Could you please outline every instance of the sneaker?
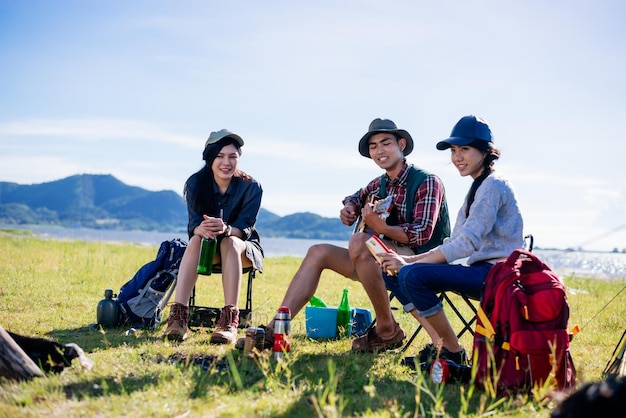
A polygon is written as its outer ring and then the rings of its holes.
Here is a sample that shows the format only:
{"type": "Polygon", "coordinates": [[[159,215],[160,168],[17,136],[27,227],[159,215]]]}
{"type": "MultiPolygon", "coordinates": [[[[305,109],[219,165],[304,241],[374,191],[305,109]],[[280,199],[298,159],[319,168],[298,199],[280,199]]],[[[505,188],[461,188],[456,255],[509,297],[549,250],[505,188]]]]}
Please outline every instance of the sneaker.
{"type": "Polygon", "coordinates": [[[418,357],[420,363],[428,363],[437,358],[437,349],[434,344],[430,343],[429,343],[419,352],[418,357]]]}
{"type": "Polygon", "coordinates": [[[438,358],[448,360],[455,363],[459,365],[468,365],[468,359],[467,352],[463,346],[460,351],[455,353],[451,352],[444,347],[442,347],[440,352],[438,358]]]}
{"type": "MultiPolygon", "coordinates": [[[[269,350],[273,349],[274,340],[274,336],[273,329],[264,325],[258,327],[264,329],[265,333],[264,341],[263,350],[269,350]]],[[[243,338],[238,338],[234,347],[242,352],[245,346],[245,342],[246,338],[242,337],[243,338]]]]}
{"type": "Polygon", "coordinates": [[[403,367],[404,366],[408,367],[413,370],[417,370],[418,366],[420,367],[425,363],[416,363],[416,357],[412,356],[407,356],[402,359],[400,363],[403,367]]]}
{"type": "Polygon", "coordinates": [[[237,337],[237,331],[239,316],[239,309],[232,305],[226,305],[223,309],[214,331],[210,339],[210,344],[235,344],[237,337]]]}
{"type": "Polygon", "coordinates": [[[447,360],[459,366],[469,366],[466,349],[462,347],[460,351],[454,354],[442,346],[441,352],[438,352],[436,347],[431,343],[429,343],[420,351],[417,357],[412,356],[404,357],[401,361],[401,365],[406,366],[414,370],[419,369],[423,371],[429,370],[430,367],[434,360],[438,359],[447,360]]]}
{"type": "Polygon", "coordinates": [[[418,356],[407,356],[402,359],[400,364],[404,366],[408,367],[413,370],[418,370],[427,371],[434,360],[437,359],[437,349],[435,345],[431,343],[429,343],[419,352],[418,356]]]}
{"type": "Polygon", "coordinates": [[[406,336],[405,332],[397,322],[394,333],[390,338],[383,340],[376,332],[376,328],[372,327],[367,333],[353,341],[352,346],[352,350],[358,352],[375,353],[389,350],[401,347],[406,336]]]}
{"type": "Polygon", "coordinates": [[[189,313],[189,307],[179,303],[174,303],[171,307],[166,329],[163,335],[163,338],[170,341],[181,341],[185,339],[186,335],[189,313]]]}

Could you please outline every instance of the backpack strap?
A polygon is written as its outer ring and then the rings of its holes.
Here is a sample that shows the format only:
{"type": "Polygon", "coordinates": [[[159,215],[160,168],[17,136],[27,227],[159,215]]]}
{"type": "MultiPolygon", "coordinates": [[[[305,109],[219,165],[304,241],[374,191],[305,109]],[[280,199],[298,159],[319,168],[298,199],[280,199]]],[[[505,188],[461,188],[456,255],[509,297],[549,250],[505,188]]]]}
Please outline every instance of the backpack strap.
{"type": "MultiPolygon", "coordinates": [[[[416,253],[425,252],[441,244],[444,238],[449,237],[451,232],[449,218],[449,214],[447,206],[447,202],[445,198],[441,207],[440,220],[435,224],[432,237],[428,243],[424,245],[411,248],[416,253]]],[[[409,168],[406,185],[406,197],[405,201],[407,210],[407,221],[410,223],[414,221],[413,214],[415,195],[419,187],[430,173],[418,168],[411,164],[409,168]]],[[[383,174],[380,179],[379,194],[380,198],[384,198],[387,196],[386,191],[387,175],[383,174]]]]}
{"type": "Polygon", "coordinates": [[[486,337],[489,341],[494,342],[496,332],[487,315],[481,306],[479,306],[477,315],[480,320],[476,324],[475,328],[475,332],[486,337]]]}
{"type": "MultiPolygon", "coordinates": [[[[406,193],[407,198],[406,199],[407,214],[409,219],[412,221],[414,200],[415,195],[419,187],[429,174],[423,170],[416,168],[413,164],[409,168],[409,173],[407,178],[406,193]],[[412,198],[408,199],[410,195],[412,198]]],[[[381,177],[379,189],[379,195],[382,200],[387,196],[386,191],[387,175],[383,174],[381,177]]]]}

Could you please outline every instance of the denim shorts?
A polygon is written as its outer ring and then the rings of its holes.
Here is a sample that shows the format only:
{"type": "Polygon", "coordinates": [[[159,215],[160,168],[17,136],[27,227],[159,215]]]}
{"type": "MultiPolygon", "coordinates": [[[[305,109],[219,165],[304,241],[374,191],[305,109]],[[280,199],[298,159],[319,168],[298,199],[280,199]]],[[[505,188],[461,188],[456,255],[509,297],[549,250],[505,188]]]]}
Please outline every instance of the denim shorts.
{"type": "MultiPolygon", "coordinates": [[[[394,295],[403,306],[403,310],[407,313],[415,309],[415,305],[411,302],[407,295],[404,294],[399,285],[397,277],[389,275],[383,270],[383,278],[386,284],[386,288],[394,295]]],[[[408,247],[399,246],[393,250],[400,255],[414,255],[413,251],[408,247]]]]}
{"type": "Polygon", "coordinates": [[[398,277],[389,275],[383,271],[383,278],[385,282],[387,288],[396,298],[402,305],[405,312],[409,312],[416,308],[409,298],[402,290],[399,284],[398,277]]]}

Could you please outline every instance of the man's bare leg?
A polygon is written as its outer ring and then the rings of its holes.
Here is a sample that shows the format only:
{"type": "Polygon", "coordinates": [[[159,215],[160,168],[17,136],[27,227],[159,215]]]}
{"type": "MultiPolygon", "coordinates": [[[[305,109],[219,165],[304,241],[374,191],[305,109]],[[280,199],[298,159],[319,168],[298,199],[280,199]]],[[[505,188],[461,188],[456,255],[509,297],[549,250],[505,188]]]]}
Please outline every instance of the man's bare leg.
{"type": "MultiPolygon", "coordinates": [[[[292,318],[296,316],[308,302],[314,294],[318,287],[323,270],[328,269],[332,270],[346,277],[350,277],[354,269],[350,261],[348,250],[344,248],[329,244],[317,244],[309,248],[300,266],[291,281],[280,305],[290,308],[292,318]]],[[[272,319],[267,326],[271,328],[274,324],[272,319]]]]}
{"type": "Polygon", "coordinates": [[[354,234],[351,238],[349,244],[349,252],[351,261],[355,268],[359,279],[369,297],[376,315],[376,332],[382,339],[390,336],[396,331],[396,322],[392,313],[387,289],[384,281],[382,277],[382,272],[380,267],[367,248],[365,242],[369,238],[369,234],[354,234]]]}

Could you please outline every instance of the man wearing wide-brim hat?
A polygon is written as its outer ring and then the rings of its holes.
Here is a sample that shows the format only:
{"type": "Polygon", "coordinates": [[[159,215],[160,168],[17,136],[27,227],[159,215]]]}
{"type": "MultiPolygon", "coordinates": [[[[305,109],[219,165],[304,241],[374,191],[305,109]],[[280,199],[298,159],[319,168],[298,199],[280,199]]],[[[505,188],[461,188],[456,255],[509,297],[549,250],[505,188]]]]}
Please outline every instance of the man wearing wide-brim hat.
{"type": "Polygon", "coordinates": [[[371,158],[369,151],[369,140],[372,135],[379,133],[389,133],[395,135],[398,140],[399,144],[398,144],[404,156],[409,155],[412,151],[414,146],[412,137],[405,129],[398,129],[395,123],[388,119],[382,119],[378,118],[371,122],[368,132],[364,135],[359,142],[359,153],[366,158],[371,158]],[[399,140],[404,139],[404,142],[399,140]]]}
{"type": "MultiPolygon", "coordinates": [[[[442,243],[444,238],[449,236],[450,228],[443,184],[438,177],[408,164],[406,158],[413,150],[414,144],[411,136],[405,129],[399,129],[392,120],[377,118],[371,122],[368,130],[358,143],[359,154],[371,159],[384,171],[383,175],[372,180],[365,186],[343,200],[343,207],[340,211],[340,220],[347,226],[364,223],[363,228],[358,228],[352,236],[347,249],[327,243],[314,245],[309,249],[287,290],[281,305],[289,308],[293,317],[306,305],[317,289],[323,270],[330,269],[347,278],[361,282],[371,301],[376,315],[376,326],[371,328],[366,334],[353,341],[352,350],[359,352],[378,352],[400,347],[406,337],[405,332],[395,320],[391,311],[387,287],[397,296],[406,311],[418,315],[395,281],[385,284],[380,266],[368,248],[366,242],[373,234],[379,236],[388,248],[401,254],[410,255],[428,250],[442,243]]],[[[269,348],[273,341],[273,321],[267,325],[265,347],[269,348]]],[[[429,334],[433,329],[425,322],[429,334]]]]}

